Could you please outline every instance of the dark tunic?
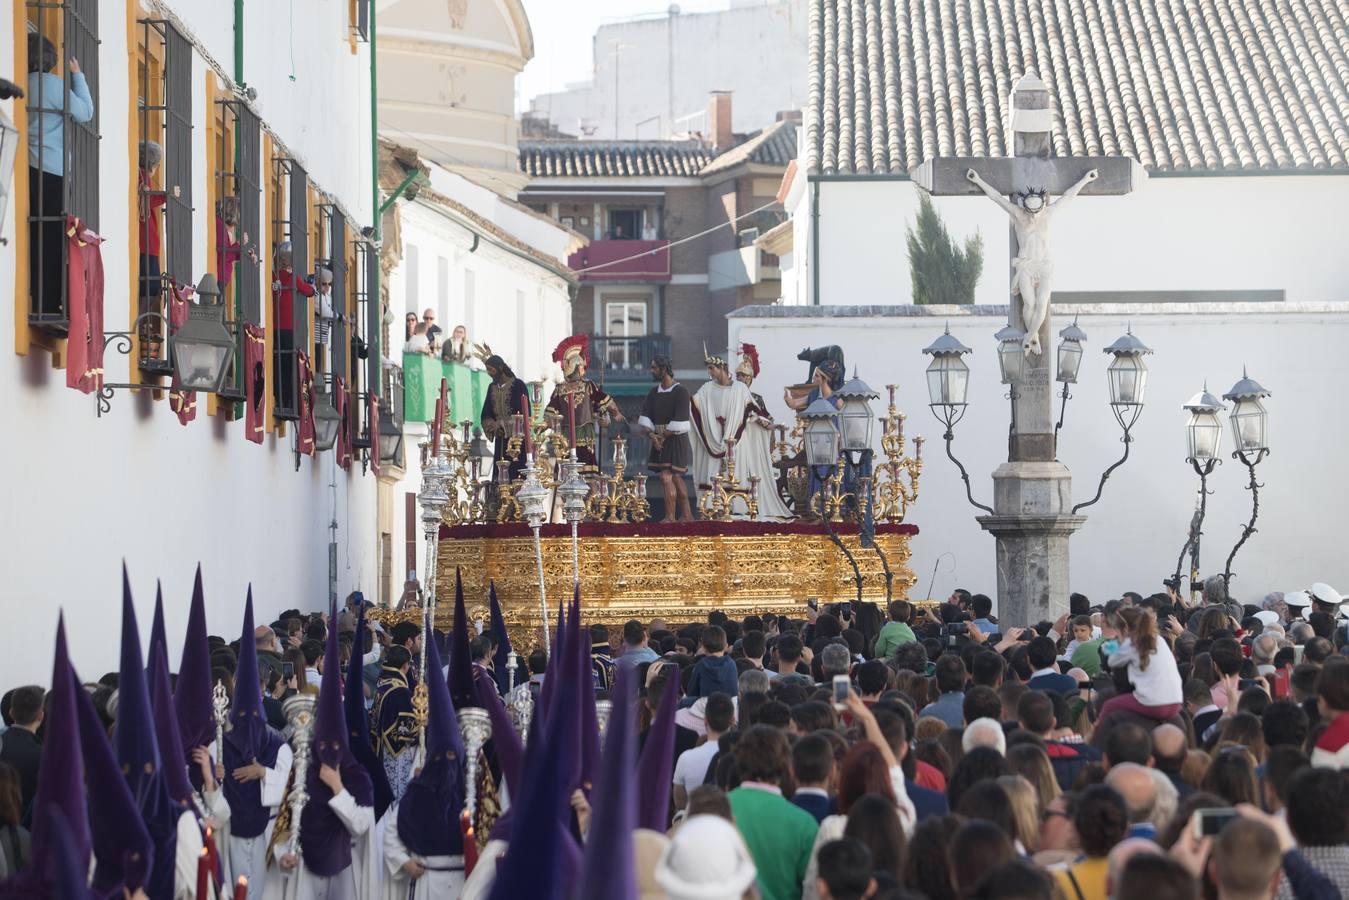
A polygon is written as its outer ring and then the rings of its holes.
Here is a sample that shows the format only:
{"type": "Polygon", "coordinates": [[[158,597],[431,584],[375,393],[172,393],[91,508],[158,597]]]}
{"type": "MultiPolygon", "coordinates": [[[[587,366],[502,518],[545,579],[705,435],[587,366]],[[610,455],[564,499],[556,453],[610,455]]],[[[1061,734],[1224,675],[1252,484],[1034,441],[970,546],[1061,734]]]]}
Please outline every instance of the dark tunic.
{"type": "Polygon", "coordinates": [[[375,724],[375,741],[380,758],[399,755],[417,743],[418,731],[415,718],[413,714],[411,680],[397,669],[382,669],[372,713],[375,724]]]}
{"type": "MultiPolygon", "coordinates": [[[[530,415],[528,391],[524,381],[517,378],[505,385],[493,382],[489,387],[480,416],[485,437],[493,441],[494,452],[493,469],[493,481],[497,476],[496,462],[508,458],[506,451],[509,437],[511,416],[517,414],[530,415]]],[[[518,458],[510,464],[509,475],[511,480],[522,477],[526,462],[526,456],[522,448],[518,458]]]]}
{"type": "Polygon", "coordinates": [[[597,465],[594,447],[597,434],[597,422],[599,417],[614,401],[594,382],[588,379],[573,382],[565,381],[555,387],[547,407],[560,415],[561,431],[570,441],[574,438],[570,433],[569,405],[575,407],[574,417],[577,441],[581,442],[577,447],[578,461],[590,466],[597,465]],[[590,442],[590,446],[585,445],[586,440],[590,442]]]}
{"type": "Polygon", "coordinates": [[[689,437],[691,399],[687,389],[676,382],[669,391],[664,391],[658,386],[652,388],[645,399],[642,410],[643,425],[648,424],[659,427],[674,424],[684,429],[678,433],[667,431],[663,445],[658,449],[653,441],[648,461],[649,467],[657,472],[667,469],[680,473],[686,472],[691,464],[692,455],[689,437]]]}

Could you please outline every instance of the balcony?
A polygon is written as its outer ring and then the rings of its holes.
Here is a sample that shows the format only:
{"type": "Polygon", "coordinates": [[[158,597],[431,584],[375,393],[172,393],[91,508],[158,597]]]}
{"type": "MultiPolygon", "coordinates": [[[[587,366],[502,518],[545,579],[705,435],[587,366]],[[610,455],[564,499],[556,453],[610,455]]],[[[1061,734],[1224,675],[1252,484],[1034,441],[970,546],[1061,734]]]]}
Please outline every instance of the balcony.
{"type": "Polygon", "coordinates": [[[486,371],[472,369],[467,365],[442,361],[439,357],[416,353],[407,353],[403,355],[402,382],[402,408],[405,422],[429,423],[433,420],[442,378],[447,380],[451,420],[456,423],[468,420],[480,426],[480,415],[490,381],[486,371]]]}
{"type": "Polygon", "coordinates": [[[778,257],[754,246],[750,245],[710,255],[708,265],[708,290],[714,291],[758,284],[769,281],[777,281],[781,279],[778,257]]]}
{"type": "Polygon", "coordinates": [[[671,279],[670,256],[670,242],[666,240],[637,240],[607,239],[594,241],[568,258],[568,266],[574,270],[593,269],[580,274],[582,281],[588,283],[625,282],[668,283],[671,279]]]}
{"type": "Polygon", "coordinates": [[[593,368],[603,366],[604,380],[649,380],[649,365],[655,356],[670,356],[671,340],[668,335],[651,335],[636,337],[594,336],[590,336],[590,354],[593,368]]]}

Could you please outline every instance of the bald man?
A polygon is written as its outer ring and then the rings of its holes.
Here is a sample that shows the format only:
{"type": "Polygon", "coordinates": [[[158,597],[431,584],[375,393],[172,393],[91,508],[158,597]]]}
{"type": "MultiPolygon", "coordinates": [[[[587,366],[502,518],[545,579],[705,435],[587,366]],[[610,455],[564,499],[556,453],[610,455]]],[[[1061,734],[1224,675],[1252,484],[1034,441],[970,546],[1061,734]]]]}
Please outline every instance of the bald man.
{"type": "Polygon", "coordinates": [[[1151,819],[1157,799],[1157,783],[1147,767],[1134,763],[1121,763],[1111,767],[1106,776],[1105,783],[1116,790],[1124,799],[1128,810],[1130,825],[1125,837],[1156,838],[1156,828],[1151,819]]]}
{"type": "Polygon", "coordinates": [[[1169,723],[1165,723],[1152,730],[1152,737],[1154,768],[1171,782],[1181,801],[1195,790],[1182,779],[1181,772],[1188,749],[1187,736],[1181,728],[1169,723]]]}

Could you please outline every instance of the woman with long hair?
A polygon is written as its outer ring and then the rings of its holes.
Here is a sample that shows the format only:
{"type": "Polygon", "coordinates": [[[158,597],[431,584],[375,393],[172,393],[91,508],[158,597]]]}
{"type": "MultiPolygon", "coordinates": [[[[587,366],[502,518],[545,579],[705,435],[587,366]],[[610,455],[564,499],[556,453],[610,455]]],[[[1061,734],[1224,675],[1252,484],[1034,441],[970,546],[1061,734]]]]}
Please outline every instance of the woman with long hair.
{"type": "Polygon", "coordinates": [[[20,825],[23,811],[20,777],[18,771],[11,765],[0,761],[0,882],[10,878],[30,862],[31,852],[29,832],[20,825]]]}
{"type": "Polygon", "coordinates": [[[1006,756],[1009,771],[1026,779],[1035,791],[1037,803],[1035,812],[1037,818],[1061,792],[1059,784],[1046,751],[1036,744],[1025,743],[1009,747],[1006,756]]]}
{"type": "Polygon", "coordinates": [[[925,819],[917,825],[909,841],[904,870],[903,884],[932,900],[956,900],[957,894],[952,884],[951,871],[947,863],[946,851],[963,820],[958,816],[949,815],[925,819]]]}
{"type": "Polygon", "coordinates": [[[1256,771],[1256,760],[1245,747],[1238,745],[1228,745],[1219,748],[1215,753],[1200,784],[1200,790],[1215,794],[1227,801],[1228,805],[1234,806],[1244,803],[1260,806],[1261,798],[1256,771]]]}
{"type": "Polygon", "coordinates": [[[1107,658],[1111,669],[1125,668],[1134,691],[1116,695],[1103,705],[1098,723],[1116,712],[1129,712],[1160,722],[1169,720],[1183,708],[1183,690],[1178,668],[1170,647],[1158,632],[1155,616],[1149,609],[1138,607],[1123,607],[1115,613],[1113,623],[1120,635],[1118,648],[1107,658]]]}
{"type": "Polygon", "coordinates": [[[878,893],[899,886],[903,874],[906,838],[892,801],[878,794],[867,794],[857,799],[851,806],[844,832],[844,837],[855,838],[868,847],[872,855],[873,876],[876,880],[878,893]]]}
{"type": "Polygon", "coordinates": [[[997,778],[996,785],[1004,791],[1009,802],[1015,835],[1022,855],[1033,855],[1038,849],[1039,825],[1039,795],[1036,789],[1028,779],[1017,773],[997,778]]]}

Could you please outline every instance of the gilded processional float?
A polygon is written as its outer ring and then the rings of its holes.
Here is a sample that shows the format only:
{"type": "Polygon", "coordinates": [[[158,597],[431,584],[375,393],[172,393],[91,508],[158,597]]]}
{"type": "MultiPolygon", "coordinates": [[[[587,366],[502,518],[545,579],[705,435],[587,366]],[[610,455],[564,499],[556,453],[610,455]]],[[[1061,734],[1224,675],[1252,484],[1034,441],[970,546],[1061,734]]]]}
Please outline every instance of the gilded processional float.
{"type": "Polygon", "coordinates": [[[544,382],[524,383],[487,347],[477,348],[491,378],[478,429],[471,421],[450,422],[448,388],[443,382],[428,441],[422,445],[421,523],[428,550],[422,586],[440,628],[450,624],[454,584],[459,570],[472,619],[485,620],[488,587],[494,584],[516,647],[548,641],[540,625],[578,585],[588,621],[618,625],[627,620],[699,621],[714,607],[734,616],[801,609],[811,598],[823,603],[904,598],[916,579],[909,567],[909,539],[918,529],[904,519],[918,496],[923,438],[915,438],[912,456],[891,383],[885,414],[877,418],[871,404],[880,395],[855,374],[847,379],[840,347],[809,348],[798,357],[809,364],[807,381],[785,387],[784,400],[796,414],[793,424],[774,423],[761,396],[749,389],[760,368],[755,347],[742,344],[734,370],[723,356],[705,354],[709,380],[692,396],[675,381],[668,359],[652,360],[653,386],[638,420],[625,421],[617,406],[587,374],[586,336],[564,340],[553,354],[565,377],[546,398],[544,382]],[[650,439],[650,458],[632,460],[619,424],[650,439]],[[661,495],[648,494],[648,480],[658,483],[661,495]]]}

